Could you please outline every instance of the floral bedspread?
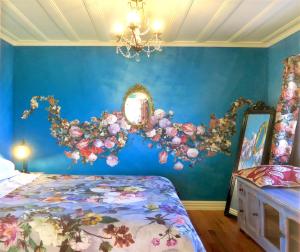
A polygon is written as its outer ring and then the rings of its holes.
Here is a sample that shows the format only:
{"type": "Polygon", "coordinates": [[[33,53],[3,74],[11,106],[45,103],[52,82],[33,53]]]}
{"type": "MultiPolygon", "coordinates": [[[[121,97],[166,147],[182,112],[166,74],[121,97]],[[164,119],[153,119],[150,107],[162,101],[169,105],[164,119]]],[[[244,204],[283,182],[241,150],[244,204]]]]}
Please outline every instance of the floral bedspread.
{"type": "Polygon", "coordinates": [[[205,251],[201,242],[189,219],[187,214],[179,199],[171,182],[165,178],[153,176],[81,176],[59,175],[42,175],[31,183],[17,189],[11,193],[0,199],[0,251],[34,251],[38,252],[45,251],[53,251],[70,252],[74,251],[131,252],[152,252],[156,251],[175,252],[205,251]]]}

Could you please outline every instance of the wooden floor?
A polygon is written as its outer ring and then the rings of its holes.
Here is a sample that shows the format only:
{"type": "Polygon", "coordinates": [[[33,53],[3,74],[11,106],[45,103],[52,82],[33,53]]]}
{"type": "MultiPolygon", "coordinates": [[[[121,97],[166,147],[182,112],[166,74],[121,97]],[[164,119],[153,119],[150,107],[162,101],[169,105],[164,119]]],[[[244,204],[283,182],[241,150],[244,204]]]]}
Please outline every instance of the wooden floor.
{"type": "Polygon", "coordinates": [[[198,233],[207,251],[208,252],[260,252],[264,250],[259,246],[250,238],[241,231],[239,229],[236,220],[224,216],[223,211],[188,211],[190,217],[192,221],[194,226],[198,233]]]}

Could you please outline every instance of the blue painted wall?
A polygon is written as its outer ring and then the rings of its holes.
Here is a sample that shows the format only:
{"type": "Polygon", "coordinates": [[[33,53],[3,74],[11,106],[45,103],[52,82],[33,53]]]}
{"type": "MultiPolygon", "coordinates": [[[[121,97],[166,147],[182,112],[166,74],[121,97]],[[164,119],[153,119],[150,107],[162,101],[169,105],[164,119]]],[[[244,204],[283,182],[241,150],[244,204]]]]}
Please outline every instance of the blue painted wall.
{"type": "Polygon", "coordinates": [[[273,106],[276,106],[279,97],[282,84],[283,60],[292,55],[300,54],[300,31],[296,33],[281,41],[268,49],[268,103],[273,106]]]}
{"type": "Polygon", "coordinates": [[[125,59],[115,54],[115,48],[111,47],[15,47],[14,74],[14,135],[15,141],[24,138],[30,143],[34,151],[30,166],[31,171],[43,171],[49,173],[102,174],[126,174],[161,175],[170,178],[176,186],[182,199],[191,200],[225,200],[230,175],[234,164],[237,134],[234,139],[234,153],[231,157],[220,154],[213,158],[205,159],[199,166],[181,171],[173,171],[171,163],[164,165],[158,163],[158,150],[149,150],[139,137],[130,136],[128,145],[119,153],[120,163],[117,167],[108,168],[103,160],[98,160],[93,166],[87,165],[78,165],[70,168],[70,161],[64,157],[63,148],[56,145],[55,139],[50,136],[46,110],[42,110],[43,106],[26,121],[20,119],[22,110],[28,107],[30,97],[34,95],[53,95],[59,99],[62,106],[62,115],[69,119],[87,120],[92,116],[99,116],[103,110],[113,111],[121,109],[123,96],[128,88],[138,82],[144,84],[152,94],[156,108],[170,109],[175,111],[175,120],[179,122],[207,123],[211,112],[216,113],[219,117],[223,116],[233,101],[241,96],[257,100],[267,100],[267,49],[223,48],[164,48],[163,53],[154,56],[149,59],[143,58],[139,63],[125,59]]]}
{"type": "Polygon", "coordinates": [[[10,155],[10,149],[12,141],[12,135],[13,111],[12,107],[13,87],[13,63],[14,49],[12,46],[1,40],[0,41],[0,155],[8,158],[10,155]]]}

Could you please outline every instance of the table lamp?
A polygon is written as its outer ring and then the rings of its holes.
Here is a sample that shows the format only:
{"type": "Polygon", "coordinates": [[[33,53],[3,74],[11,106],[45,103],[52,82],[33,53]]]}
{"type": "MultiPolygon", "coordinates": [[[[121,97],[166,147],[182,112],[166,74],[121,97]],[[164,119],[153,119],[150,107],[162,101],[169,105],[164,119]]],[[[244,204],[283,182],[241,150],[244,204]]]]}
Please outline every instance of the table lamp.
{"type": "Polygon", "coordinates": [[[25,173],[28,173],[28,159],[31,153],[31,150],[24,140],[23,139],[21,143],[14,146],[13,149],[13,155],[15,159],[22,161],[22,169],[21,171],[25,173]]]}

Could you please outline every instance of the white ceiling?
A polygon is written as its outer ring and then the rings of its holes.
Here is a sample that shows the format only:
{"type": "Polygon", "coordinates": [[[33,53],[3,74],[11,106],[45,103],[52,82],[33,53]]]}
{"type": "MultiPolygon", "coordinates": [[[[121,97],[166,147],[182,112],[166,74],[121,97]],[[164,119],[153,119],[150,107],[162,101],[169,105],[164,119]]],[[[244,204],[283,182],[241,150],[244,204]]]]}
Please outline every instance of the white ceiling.
{"type": "MultiPolygon", "coordinates": [[[[300,0],[146,0],[145,9],[150,18],[157,18],[163,21],[164,25],[163,40],[165,45],[174,46],[229,46],[252,47],[268,47],[295,32],[300,30],[300,0]]],[[[128,12],[128,0],[0,0],[1,10],[0,37],[14,45],[114,45],[114,39],[111,30],[115,22],[124,20],[128,12]]]]}

